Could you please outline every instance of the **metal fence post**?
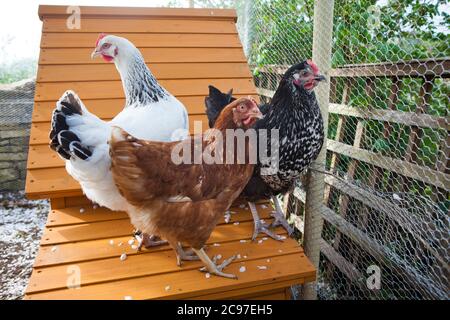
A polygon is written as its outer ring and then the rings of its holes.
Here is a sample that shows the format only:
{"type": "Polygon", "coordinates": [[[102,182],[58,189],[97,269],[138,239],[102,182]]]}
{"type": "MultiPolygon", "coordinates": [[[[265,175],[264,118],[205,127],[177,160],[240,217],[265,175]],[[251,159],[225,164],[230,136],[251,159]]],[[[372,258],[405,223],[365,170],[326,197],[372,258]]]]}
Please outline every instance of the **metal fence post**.
{"type": "MultiPolygon", "coordinates": [[[[316,63],[321,73],[327,76],[327,82],[319,85],[316,90],[317,99],[323,116],[325,136],[327,135],[328,119],[328,108],[330,93],[330,81],[329,72],[331,68],[331,54],[332,40],[333,20],[334,0],[316,0],[314,7],[314,23],[312,60],[316,63]]],[[[321,213],[324,197],[324,177],[321,173],[309,171],[306,190],[304,228],[304,247],[305,253],[310,259],[318,271],[320,255],[320,246],[323,221],[321,213]]],[[[303,299],[317,299],[316,283],[311,283],[303,287],[303,299]]],[[[326,136],[324,146],[315,162],[311,166],[315,168],[325,168],[326,150],[326,136]]]]}

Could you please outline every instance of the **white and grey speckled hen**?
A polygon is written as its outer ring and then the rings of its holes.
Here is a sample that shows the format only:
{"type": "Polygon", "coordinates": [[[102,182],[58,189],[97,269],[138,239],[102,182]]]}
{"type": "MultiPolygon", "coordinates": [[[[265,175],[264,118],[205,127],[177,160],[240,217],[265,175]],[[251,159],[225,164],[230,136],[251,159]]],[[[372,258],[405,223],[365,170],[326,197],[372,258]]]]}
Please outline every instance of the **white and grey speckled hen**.
{"type": "MultiPolygon", "coordinates": [[[[292,66],[286,71],[270,103],[259,107],[265,118],[258,121],[255,126],[256,130],[267,129],[270,137],[270,129],[279,129],[279,158],[278,171],[274,174],[261,174],[261,169],[268,167],[258,159],[258,164],[255,168],[253,175],[240,196],[248,201],[253,215],[255,225],[253,239],[261,232],[265,233],[275,239],[281,240],[281,237],[275,234],[270,230],[268,225],[262,223],[253,202],[259,200],[272,198],[276,208],[275,221],[272,226],[282,225],[291,234],[293,230],[287,223],[278,200],[276,196],[287,192],[292,189],[296,180],[304,170],[318,155],[323,145],[324,137],[323,119],[313,90],[321,80],[325,80],[324,76],[320,75],[317,67],[312,61],[308,60],[292,66]]],[[[222,93],[217,89],[210,86],[210,94],[205,100],[206,107],[210,125],[214,123],[216,116],[225,105],[225,103],[233,100],[230,93],[226,94],[222,93]]],[[[270,154],[270,145],[267,145],[267,154],[270,154]]]]}

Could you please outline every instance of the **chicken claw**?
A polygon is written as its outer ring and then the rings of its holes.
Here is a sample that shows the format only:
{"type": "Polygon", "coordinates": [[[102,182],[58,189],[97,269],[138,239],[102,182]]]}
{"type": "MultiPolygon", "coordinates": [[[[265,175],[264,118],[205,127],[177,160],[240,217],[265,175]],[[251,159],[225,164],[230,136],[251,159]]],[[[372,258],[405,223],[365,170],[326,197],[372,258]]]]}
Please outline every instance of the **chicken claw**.
{"type": "Polygon", "coordinates": [[[167,240],[163,240],[159,237],[155,235],[149,235],[145,233],[143,233],[139,230],[135,230],[133,234],[135,238],[136,238],[138,242],[138,246],[137,251],[141,251],[143,245],[146,249],[147,248],[153,247],[166,244],[169,242],[167,240]]]}
{"type": "Polygon", "coordinates": [[[179,241],[176,246],[171,245],[175,251],[176,252],[177,262],[177,266],[181,267],[182,263],[182,261],[196,261],[201,259],[195,254],[195,252],[191,249],[185,251],[182,247],[181,243],[179,241]]]}
{"type": "Polygon", "coordinates": [[[274,202],[276,210],[271,215],[274,219],[274,221],[270,224],[269,228],[274,228],[280,226],[280,225],[287,231],[289,236],[293,235],[294,230],[288,223],[286,219],[278,199],[276,196],[273,196],[272,199],[274,202]]]}
{"type": "Polygon", "coordinates": [[[221,271],[232,262],[236,257],[235,255],[223,261],[220,265],[216,265],[217,259],[218,261],[217,256],[215,256],[212,261],[206,253],[205,253],[204,249],[200,249],[200,250],[193,249],[194,251],[200,259],[206,266],[200,269],[200,271],[204,272],[208,272],[215,275],[220,276],[227,278],[233,279],[237,279],[237,276],[233,274],[228,274],[221,271]]]}
{"type": "Polygon", "coordinates": [[[259,233],[263,233],[278,241],[283,241],[283,238],[270,230],[268,225],[264,223],[262,223],[256,208],[255,204],[251,202],[249,202],[249,206],[254,220],[254,231],[252,237],[252,241],[254,241],[258,235],[259,233]]]}

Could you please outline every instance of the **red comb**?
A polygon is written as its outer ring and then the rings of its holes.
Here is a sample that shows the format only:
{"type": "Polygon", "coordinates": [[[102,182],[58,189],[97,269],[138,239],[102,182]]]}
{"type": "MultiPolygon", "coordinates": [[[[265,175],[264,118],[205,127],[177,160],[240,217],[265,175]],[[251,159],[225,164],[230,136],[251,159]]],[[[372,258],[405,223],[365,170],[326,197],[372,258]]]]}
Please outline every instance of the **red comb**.
{"type": "Polygon", "coordinates": [[[315,74],[319,73],[319,69],[315,63],[311,60],[307,60],[307,62],[310,66],[312,69],[314,73],[315,74]]]}
{"type": "Polygon", "coordinates": [[[99,41],[108,35],[104,33],[100,33],[96,41],[95,46],[97,47],[99,42],[101,42],[99,41]]]}

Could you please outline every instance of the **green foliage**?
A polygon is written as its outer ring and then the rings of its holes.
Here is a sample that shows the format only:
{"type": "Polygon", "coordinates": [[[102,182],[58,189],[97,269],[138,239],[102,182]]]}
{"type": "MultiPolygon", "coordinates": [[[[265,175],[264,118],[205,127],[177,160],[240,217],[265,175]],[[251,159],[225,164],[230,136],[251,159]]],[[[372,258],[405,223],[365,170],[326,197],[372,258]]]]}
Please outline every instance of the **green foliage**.
{"type": "Polygon", "coordinates": [[[37,63],[34,59],[21,59],[10,63],[0,64],[0,83],[4,84],[7,83],[12,83],[21,80],[33,77],[36,75],[37,63]]]}
{"type": "MultiPolygon", "coordinates": [[[[449,14],[440,10],[440,6],[449,1],[443,0],[388,0],[386,5],[378,6],[378,0],[359,0],[355,1],[337,0],[335,2],[332,63],[334,67],[350,64],[417,59],[433,57],[444,57],[450,55],[450,36],[441,30],[450,28],[450,21],[449,14]]],[[[252,28],[253,46],[249,57],[250,63],[260,66],[271,64],[291,64],[305,58],[311,57],[312,49],[312,43],[314,4],[314,0],[254,0],[251,5],[250,14],[252,28]]]]}

